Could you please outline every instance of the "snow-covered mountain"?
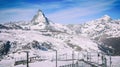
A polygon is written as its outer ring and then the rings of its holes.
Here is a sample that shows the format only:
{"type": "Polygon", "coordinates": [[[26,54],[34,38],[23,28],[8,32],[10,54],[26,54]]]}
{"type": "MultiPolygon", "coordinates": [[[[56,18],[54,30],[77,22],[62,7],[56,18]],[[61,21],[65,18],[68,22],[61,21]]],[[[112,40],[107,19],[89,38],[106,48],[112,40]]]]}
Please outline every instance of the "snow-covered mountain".
{"type": "MultiPolygon", "coordinates": [[[[93,54],[93,60],[96,59],[96,61],[98,61],[96,58],[98,58],[98,52],[101,50],[107,53],[106,50],[112,52],[113,50],[112,50],[107,47],[114,49],[114,52],[115,55],[120,55],[119,49],[120,47],[119,43],[120,41],[120,20],[115,20],[110,17],[111,16],[106,15],[98,19],[87,22],[83,24],[79,24],[75,25],[76,24],[71,24],[65,25],[51,22],[44,14],[41,10],[38,10],[38,11],[31,21],[27,22],[23,21],[17,22],[13,22],[2,24],[0,24],[0,60],[2,59],[4,61],[0,61],[0,66],[1,65],[7,65],[4,67],[8,66],[13,65],[14,67],[15,61],[20,61],[22,58],[22,63],[24,59],[25,61],[26,59],[26,55],[25,51],[28,51],[29,53],[29,58],[39,57],[42,59],[44,58],[48,60],[54,60],[55,58],[55,51],[57,51],[58,55],[58,59],[59,59],[64,56],[67,58],[65,59],[69,59],[73,58],[73,50],[74,52],[74,58],[79,58],[79,54],[81,54],[82,59],[86,59],[89,57],[87,56],[89,52],[97,53],[95,58],[95,56],[93,54]],[[3,58],[8,59],[10,59],[9,63],[4,60],[3,58]],[[12,58],[12,63],[11,61],[12,58]]],[[[53,61],[48,61],[51,63],[55,63],[53,61]]],[[[54,67],[54,64],[50,67],[54,67]]],[[[48,64],[47,62],[45,65],[48,64]]],[[[15,67],[19,67],[19,64],[18,66],[15,67]]],[[[119,61],[120,60],[116,61],[119,62],[119,61]]],[[[41,61],[38,62],[41,63],[41,61]]],[[[33,66],[34,67],[36,64],[33,66]]],[[[45,67],[47,66],[42,66],[45,67]]]]}
{"type": "Polygon", "coordinates": [[[104,16],[101,18],[94,21],[90,21],[92,22],[84,25],[84,26],[86,29],[83,30],[83,33],[91,34],[89,36],[99,37],[98,36],[100,37],[104,35],[106,35],[110,37],[111,36],[112,37],[116,37],[120,36],[119,34],[120,32],[120,25],[119,27],[120,23],[120,20],[113,20],[108,16],[104,15],[106,16],[104,16]],[[87,28],[87,27],[88,27],[89,28],[87,28]]]}
{"type": "Polygon", "coordinates": [[[74,34],[77,31],[72,30],[68,27],[65,25],[60,24],[51,22],[44,14],[41,10],[38,10],[37,14],[35,15],[31,21],[32,22],[19,22],[0,24],[0,49],[1,55],[8,53],[15,53],[24,50],[28,50],[32,53],[41,54],[39,53],[42,51],[46,51],[53,50],[53,49],[58,51],[58,52],[62,54],[65,53],[71,53],[73,50],[78,51],[82,51],[80,50],[87,51],[98,51],[98,49],[97,44],[93,42],[93,41],[86,37],[80,35],[74,34]],[[9,50],[5,50],[7,49],[3,47],[7,47],[8,44],[9,46],[9,50]],[[36,52],[37,50],[37,53],[36,52]]]}
{"type": "Polygon", "coordinates": [[[90,21],[81,25],[71,25],[73,26],[67,25],[70,29],[75,30],[76,34],[80,34],[91,38],[94,39],[98,39],[104,37],[119,37],[120,35],[119,36],[120,32],[120,20],[113,20],[110,16],[106,15],[104,15],[104,16],[98,19],[90,21]]]}
{"type": "Polygon", "coordinates": [[[76,25],[72,24],[64,25],[56,23],[51,22],[44,14],[40,9],[30,22],[23,22],[25,21],[10,23],[0,24],[0,44],[1,52],[4,50],[3,47],[9,41],[10,47],[11,45],[9,53],[11,53],[19,51],[26,49],[34,51],[46,51],[50,50],[55,49],[59,51],[61,52],[59,53],[70,52],[75,48],[76,51],[82,51],[80,50],[87,51],[99,51],[97,43],[94,42],[94,40],[99,41],[105,38],[114,37],[119,37],[120,29],[120,20],[113,20],[110,16],[106,15],[98,19],[82,24],[76,25]]]}
{"type": "Polygon", "coordinates": [[[44,13],[40,10],[39,9],[36,15],[35,15],[31,21],[31,22],[19,24],[21,23],[18,24],[17,22],[16,25],[20,25],[23,29],[32,30],[45,31],[57,32],[70,33],[71,33],[71,30],[64,25],[56,23],[51,22],[47,17],[45,17],[44,13]]]}
{"type": "Polygon", "coordinates": [[[19,22],[12,22],[3,24],[3,25],[1,23],[1,27],[0,26],[1,30],[3,28],[2,25],[3,27],[4,25],[4,29],[6,26],[6,30],[7,28],[10,29],[17,29],[30,30],[44,31],[60,32],[67,33],[72,33],[70,29],[64,25],[56,23],[51,22],[44,14],[41,10],[38,10],[37,14],[36,14],[30,22],[21,21],[19,22]]]}
{"type": "Polygon", "coordinates": [[[75,34],[88,37],[98,43],[100,43],[99,46],[99,48],[105,51],[105,53],[108,49],[108,47],[112,47],[110,48],[114,49],[114,55],[118,55],[118,53],[120,53],[118,49],[118,47],[120,48],[118,44],[118,43],[120,40],[118,40],[120,36],[120,20],[115,20],[110,17],[111,16],[105,15],[104,16],[98,19],[90,21],[81,25],[67,25],[70,29],[75,31],[75,34]],[[107,41],[110,39],[116,39],[112,41],[107,41]],[[117,46],[117,47],[115,46],[116,44],[117,46]],[[114,43],[111,43],[112,42],[114,43]]]}
{"type": "Polygon", "coordinates": [[[40,24],[39,23],[48,25],[49,23],[48,19],[47,19],[41,10],[38,10],[37,14],[35,15],[31,21],[32,23],[36,25],[36,24],[40,24]]]}

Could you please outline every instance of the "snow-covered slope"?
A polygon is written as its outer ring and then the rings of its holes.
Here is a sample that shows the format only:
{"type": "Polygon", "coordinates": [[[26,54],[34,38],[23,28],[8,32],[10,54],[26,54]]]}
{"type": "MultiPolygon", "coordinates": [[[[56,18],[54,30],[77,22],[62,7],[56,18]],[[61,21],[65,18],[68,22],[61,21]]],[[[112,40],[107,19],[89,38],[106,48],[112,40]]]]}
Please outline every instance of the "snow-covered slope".
{"type": "MultiPolygon", "coordinates": [[[[40,47],[40,48],[43,46],[44,47],[48,49],[52,49],[53,48],[59,50],[57,51],[61,50],[65,50],[68,49],[66,50],[71,51],[74,46],[75,48],[75,46],[80,50],[89,50],[87,51],[93,50],[97,50],[97,44],[93,43],[90,39],[80,36],[75,35],[71,35],[64,33],[58,33],[56,32],[57,33],[50,32],[52,33],[48,32],[43,33],[45,32],[32,31],[30,30],[31,31],[19,30],[0,30],[1,32],[0,34],[1,38],[0,36],[0,41],[10,41],[11,43],[11,48],[12,52],[16,52],[15,51],[24,49],[25,47],[29,49],[34,49],[35,47],[35,49],[40,47]],[[79,49],[80,48],[82,49],[79,49]]],[[[39,49],[41,50],[42,50],[42,49],[39,49]]]]}

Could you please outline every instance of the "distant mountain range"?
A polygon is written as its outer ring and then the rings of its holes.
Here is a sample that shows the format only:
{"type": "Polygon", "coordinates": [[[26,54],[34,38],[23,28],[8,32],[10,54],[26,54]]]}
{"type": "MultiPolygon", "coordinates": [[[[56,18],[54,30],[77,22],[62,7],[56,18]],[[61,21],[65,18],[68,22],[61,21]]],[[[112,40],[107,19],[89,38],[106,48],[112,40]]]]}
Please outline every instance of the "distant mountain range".
{"type": "MultiPolygon", "coordinates": [[[[10,49],[8,53],[13,53],[19,51],[24,50],[41,51],[46,51],[54,49],[58,50],[60,53],[64,53],[71,52],[74,48],[76,52],[77,51],[82,51],[80,50],[87,51],[97,51],[95,52],[102,50],[100,49],[105,49],[107,50],[105,46],[106,44],[108,47],[111,46],[115,51],[114,55],[119,55],[119,51],[117,54],[116,52],[120,49],[116,49],[116,46],[115,48],[113,43],[112,45],[107,45],[109,44],[105,42],[110,42],[106,39],[112,38],[116,38],[120,37],[120,20],[114,20],[107,15],[103,16],[103,17],[83,24],[71,24],[65,25],[51,22],[44,14],[41,10],[38,10],[37,14],[35,15],[31,21],[32,22],[23,22],[25,21],[18,22],[14,22],[2,24],[0,24],[0,50],[1,52],[5,50],[3,47],[9,40],[11,47],[8,49],[10,49]]],[[[118,39],[117,41],[119,41],[118,39]]]]}

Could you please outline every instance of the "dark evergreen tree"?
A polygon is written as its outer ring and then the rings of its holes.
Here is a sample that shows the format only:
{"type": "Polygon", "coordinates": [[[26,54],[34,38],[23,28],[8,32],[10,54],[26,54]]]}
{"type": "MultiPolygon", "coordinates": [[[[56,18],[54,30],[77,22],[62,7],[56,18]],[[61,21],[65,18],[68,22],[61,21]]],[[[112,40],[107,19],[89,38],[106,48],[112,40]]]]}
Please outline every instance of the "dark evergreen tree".
{"type": "Polygon", "coordinates": [[[10,41],[7,41],[5,45],[4,46],[4,54],[6,55],[10,50],[11,44],[10,46],[10,41]]]}

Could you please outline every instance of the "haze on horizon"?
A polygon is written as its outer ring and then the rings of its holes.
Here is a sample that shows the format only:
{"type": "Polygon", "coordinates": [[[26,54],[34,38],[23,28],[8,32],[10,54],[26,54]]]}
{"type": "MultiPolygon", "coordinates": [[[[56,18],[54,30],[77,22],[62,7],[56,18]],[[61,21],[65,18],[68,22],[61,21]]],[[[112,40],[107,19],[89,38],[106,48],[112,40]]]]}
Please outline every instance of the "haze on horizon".
{"type": "Polygon", "coordinates": [[[9,0],[0,0],[0,23],[3,23],[13,21],[30,21],[32,18],[36,13],[38,9],[40,9],[45,13],[46,17],[56,23],[69,24],[78,24],[83,23],[87,21],[93,20],[99,18],[104,15],[106,15],[106,14],[110,16],[114,19],[119,19],[120,17],[119,13],[120,11],[120,0],[98,0],[100,1],[96,0],[11,0],[13,1],[9,0]]]}

